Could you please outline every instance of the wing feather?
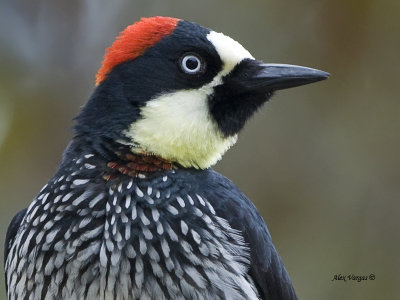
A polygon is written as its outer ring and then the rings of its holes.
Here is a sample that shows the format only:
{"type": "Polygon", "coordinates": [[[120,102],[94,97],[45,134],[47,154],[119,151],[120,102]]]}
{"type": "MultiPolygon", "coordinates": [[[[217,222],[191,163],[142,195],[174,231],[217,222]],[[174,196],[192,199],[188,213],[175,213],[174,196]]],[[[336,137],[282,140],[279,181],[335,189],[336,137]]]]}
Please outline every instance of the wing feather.
{"type": "Polygon", "coordinates": [[[241,231],[246,242],[250,248],[250,268],[248,272],[258,289],[261,299],[267,299],[292,300],[297,299],[292,283],[277,251],[272,242],[270,234],[264,221],[253,204],[231,181],[216,172],[210,170],[209,176],[206,184],[210,187],[206,191],[206,196],[219,216],[225,218],[232,228],[241,231]]]}
{"type": "MultiPolygon", "coordinates": [[[[5,266],[9,252],[14,241],[14,239],[19,229],[23,219],[26,214],[27,210],[27,207],[16,214],[13,218],[7,230],[5,242],[4,247],[4,266],[5,266]]],[[[6,292],[8,289],[7,282],[7,278],[6,281],[6,292]]],[[[7,269],[6,272],[7,274],[7,269]]]]}

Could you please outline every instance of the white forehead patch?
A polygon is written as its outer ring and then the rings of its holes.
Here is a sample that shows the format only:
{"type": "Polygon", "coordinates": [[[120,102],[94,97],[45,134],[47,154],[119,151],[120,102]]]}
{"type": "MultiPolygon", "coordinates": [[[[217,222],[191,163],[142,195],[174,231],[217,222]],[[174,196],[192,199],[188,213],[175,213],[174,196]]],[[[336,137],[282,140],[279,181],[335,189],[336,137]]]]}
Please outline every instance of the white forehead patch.
{"type": "Polygon", "coordinates": [[[223,71],[219,74],[223,76],[227,74],[239,63],[244,59],[255,59],[241,44],[229,37],[221,33],[216,32],[212,31],[207,35],[207,39],[213,44],[219,55],[224,64],[223,71]]]}

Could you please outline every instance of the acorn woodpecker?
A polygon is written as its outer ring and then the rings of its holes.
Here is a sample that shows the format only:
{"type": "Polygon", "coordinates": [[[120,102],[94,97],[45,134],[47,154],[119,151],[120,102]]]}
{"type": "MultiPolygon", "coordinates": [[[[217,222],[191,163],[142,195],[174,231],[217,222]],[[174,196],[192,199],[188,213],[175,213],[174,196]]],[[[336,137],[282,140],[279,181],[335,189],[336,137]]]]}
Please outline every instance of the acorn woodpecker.
{"type": "Polygon", "coordinates": [[[18,213],[9,226],[5,243],[5,268],[8,300],[33,299],[297,299],[290,279],[272,242],[266,225],[253,204],[234,184],[211,168],[235,142],[246,121],[278,90],[307,84],[327,78],[329,74],[315,69],[283,64],[266,64],[255,59],[244,47],[229,37],[188,21],[166,17],[153,17],[144,19],[126,28],[106,52],[103,63],[98,72],[95,90],[77,118],[73,138],[64,153],[58,170],[38,194],[28,208],[18,213]]]}

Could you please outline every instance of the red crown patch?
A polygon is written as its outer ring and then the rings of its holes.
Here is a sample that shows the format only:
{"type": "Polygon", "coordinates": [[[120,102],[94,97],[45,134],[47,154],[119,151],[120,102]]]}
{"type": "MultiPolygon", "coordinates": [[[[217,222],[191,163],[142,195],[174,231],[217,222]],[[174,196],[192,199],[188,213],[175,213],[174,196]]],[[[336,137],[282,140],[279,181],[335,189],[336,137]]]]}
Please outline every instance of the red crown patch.
{"type": "Polygon", "coordinates": [[[102,65],[98,71],[96,77],[96,85],[100,84],[106,77],[109,72],[117,65],[123,62],[134,59],[144,53],[146,49],[152,46],[161,40],[165,36],[171,34],[175,28],[179,20],[175,18],[155,16],[157,17],[143,18],[139,21],[129,26],[121,32],[114,42],[106,51],[102,65]]]}

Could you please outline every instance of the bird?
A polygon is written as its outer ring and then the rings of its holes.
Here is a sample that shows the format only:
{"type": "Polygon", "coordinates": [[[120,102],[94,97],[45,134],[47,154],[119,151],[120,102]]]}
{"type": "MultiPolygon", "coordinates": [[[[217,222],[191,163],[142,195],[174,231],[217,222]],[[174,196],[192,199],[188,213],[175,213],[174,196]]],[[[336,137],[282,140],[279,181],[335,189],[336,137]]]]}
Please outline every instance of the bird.
{"type": "Polygon", "coordinates": [[[124,29],[106,51],[102,64],[97,73],[94,91],[76,118],[72,138],[64,152],[57,171],[28,206],[13,218],[7,230],[4,251],[7,296],[9,300],[38,299],[297,299],[292,282],[273,243],[265,222],[252,202],[228,179],[211,168],[235,142],[246,122],[279,90],[316,82],[328,78],[329,74],[320,70],[293,65],[265,63],[256,59],[241,44],[224,34],[182,19],[156,16],[143,18],[124,29]]]}

